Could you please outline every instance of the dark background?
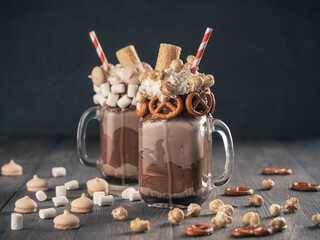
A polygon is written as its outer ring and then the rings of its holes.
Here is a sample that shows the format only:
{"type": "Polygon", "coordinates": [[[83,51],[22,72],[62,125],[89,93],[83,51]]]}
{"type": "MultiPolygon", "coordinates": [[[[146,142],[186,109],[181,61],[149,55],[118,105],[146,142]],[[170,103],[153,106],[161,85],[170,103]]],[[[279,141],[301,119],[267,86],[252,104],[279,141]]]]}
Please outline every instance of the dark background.
{"type": "Polygon", "coordinates": [[[93,105],[92,98],[93,94],[91,80],[87,78],[92,68],[100,63],[88,35],[89,30],[95,30],[110,63],[116,63],[115,51],[127,45],[134,44],[141,59],[155,66],[159,43],[171,43],[182,47],[182,59],[191,54],[195,55],[207,25],[214,29],[212,36],[200,65],[200,72],[211,73],[215,76],[216,83],[212,89],[216,97],[217,105],[215,116],[225,121],[229,126],[235,138],[299,138],[320,136],[319,92],[320,88],[319,60],[320,26],[319,1],[262,1],[258,0],[242,1],[238,0],[230,1],[146,1],[28,1],[2,1],[0,11],[1,25],[0,52],[0,139],[18,135],[23,136],[52,135],[75,136],[79,118],[84,110],[93,105]]]}

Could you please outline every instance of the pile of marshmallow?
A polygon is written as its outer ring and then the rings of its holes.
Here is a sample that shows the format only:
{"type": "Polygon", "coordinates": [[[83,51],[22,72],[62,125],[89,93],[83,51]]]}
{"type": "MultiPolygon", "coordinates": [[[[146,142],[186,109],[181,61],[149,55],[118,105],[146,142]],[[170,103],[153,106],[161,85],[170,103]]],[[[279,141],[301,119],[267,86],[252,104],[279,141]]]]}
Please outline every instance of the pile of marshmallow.
{"type": "Polygon", "coordinates": [[[112,107],[118,107],[122,109],[125,109],[130,106],[136,106],[136,98],[135,98],[140,82],[138,78],[140,74],[146,70],[152,70],[151,66],[145,63],[141,63],[141,65],[135,64],[130,65],[124,68],[121,68],[120,64],[115,65],[109,64],[108,66],[108,70],[106,71],[101,67],[98,66],[94,67],[91,73],[88,77],[92,79],[93,85],[93,89],[96,94],[92,97],[95,104],[99,104],[103,107],[107,106],[112,107]]]}
{"type": "MultiPolygon", "coordinates": [[[[81,197],[74,199],[71,203],[71,212],[78,213],[85,213],[92,212],[94,205],[98,205],[100,207],[113,205],[114,201],[114,197],[112,195],[108,195],[108,184],[104,179],[96,177],[87,182],[87,190],[92,199],[88,198],[86,194],[82,193],[81,197]]],[[[78,228],[80,221],[78,217],[65,210],[63,214],[57,215],[56,209],[51,207],[52,208],[39,209],[39,217],[42,219],[47,219],[54,218],[54,227],[57,229],[71,229],[78,228]]],[[[11,230],[19,230],[23,229],[23,214],[28,213],[33,213],[37,211],[37,203],[27,195],[25,197],[18,199],[15,203],[14,213],[11,214],[11,230]]],[[[53,205],[56,207],[65,206],[69,203],[67,196],[67,191],[76,190],[80,188],[78,180],[72,180],[64,183],[64,185],[58,186],[55,187],[55,197],[52,198],[53,205]]],[[[40,178],[35,174],[33,178],[26,183],[27,190],[30,192],[35,192],[36,199],[40,202],[46,201],[47,199],[48,184],[47,180],[40,178]]],[[[1,171],[2,175],[7,176],[13,176],[22,175],[23,167],[12,160],[10,162],[2,166],[1,171]]],[[[133,188],[127,188],[122,193],[122,198],[132,201],[141,201],[141,197],[138,191],[133,188]]],[[[67,175],[67,170],[63,167],[54,167],[51,171],[53,177],[63,177],[67,175]]],[[[114,210],[112,214],[113,216],[115,211],[114,210]]]]}

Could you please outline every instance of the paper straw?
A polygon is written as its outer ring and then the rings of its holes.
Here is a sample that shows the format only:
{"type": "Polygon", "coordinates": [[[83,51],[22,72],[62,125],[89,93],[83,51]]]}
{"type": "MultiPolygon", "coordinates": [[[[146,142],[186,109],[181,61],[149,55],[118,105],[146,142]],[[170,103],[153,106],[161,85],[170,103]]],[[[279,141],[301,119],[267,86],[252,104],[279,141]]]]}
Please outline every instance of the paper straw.
{"type": "Polygon", "coordinates": [[[92,32],[89,32],[89,35],[95,48],[98,55],[100,59],[104,69],[105,70],[107,71],[108,69],[108,62],[104,53],[101,46],[99,41],[94,31],[90,31],[92,32]]]}
{"type": "Polygon", "coordinates": [[[194,61],[191,68],[191,72],[194,73],[195,73],[198,68],[200,62],[206,47],[210,37],[213,30],[211,28],[207,28],[198,50],[194,61]]]}

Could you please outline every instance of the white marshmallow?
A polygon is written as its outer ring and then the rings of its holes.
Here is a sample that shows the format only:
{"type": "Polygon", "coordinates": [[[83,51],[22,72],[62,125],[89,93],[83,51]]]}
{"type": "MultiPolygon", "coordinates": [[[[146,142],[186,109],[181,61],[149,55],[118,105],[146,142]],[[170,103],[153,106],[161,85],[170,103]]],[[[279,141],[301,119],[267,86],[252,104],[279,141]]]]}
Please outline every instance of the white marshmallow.
{"type": "Polygon", "coordinates": [[[94,192],[93,197],[93,201],[95,205],[98,204],[98,200],[100,197],[105,196],[105,192],[94,192]]]}
{"type": "Polygon", "coordinates": [[[124,93],[125,91],[125,85],[123,84],[113,84],[111,87],[111,92],[118,93],[124,93]]]}
{"type": "Polygon", "coordinates": [[[137,191],[129,193],[129,200],[132,201],[138,201],[142,200],[139,192],[137,191]]]}
{"type": "Polygon", "coordinates": [[[127,93],[128,96],[132,98],[133,98],[135,97],[138,90],[138,87],[140,86],[136,85],[128,84],[127,93]]]}
{"type": "Polygon", "coordinates": [[[45,201],[47,198],[47,196],[45,192],[40,190],[36,192],[35,195],[37,199],[37,200],[41,202],[41,201],[45,201]]]}
{"type": "Polygon", "coordinates": [[[52,174],[55,178],[56,177],[66,176],[66,169],[63,167],[56,167],[52,168],[52,174]]]}
{"type": "Polygon", "coordinates": [[[56,186],[56,197],[66,196],[66,187],[64,186],[56,186]]]}
{"type": "Polygon", "coordinates": [[[48,209],[43,209],[39,210],[39,217],[42,219],[52,218],[56,217],[57,213],[55,208],[46,208],[48,209]]]}
{"type": "Polygon", "coordinates": [[[74,190],[79,189],[79,182],[77,180],[74,180],[64,183],[64,185],[67,191],[68,190],[74,190]]]}
{"type": "Polygon", "coordinates": [[[100,94],[98,94],[97,99],[98,103],[102,106],[106,106],[106,101],[107,99],[100,94]]]}
{"type": "Polygon", "coordinates": [[[11,216],[11,230],[19,230],[23,229],[23,215],[19,213],[12,213],[11,216]]]}
{"type": "Polygon", "coordinates": [[[133,193],[137,191],[133,188],[126,188],[122,193],[121,195],[123,199],[129,199],[129,197],[130,193],[133,193]]]}
{"type": "Polygon", "coordinates": [[[101,91],[100,87],[99,87],[94,84],[93,85],[93,89],[95,93],[100,93],[101,91]]]}
{"type": "Polygon", "coordinates": [[[62,196],[58,197],[53,197],[52,200],[54,204],[56,207],[60,206],[64,206],[68,204],[68,200],[65,196],[62,196]]]}
{"type": "Polygon", "coordinates": [[[134,97],[131,102],[131,105],[136,106],[137,105],[136,98],[134,97]]]}
{"type": "Polygon", "coordinates": [[[131,100],[127,95],[122,96],[117,102],[117,105],[121,108],[123,109],[127,107],[129,104],[130,106],[131,100]]]}
{"type": "Polygon", "coordinates": [[[111,107],[116,107],[118,99],[119,99],[119,95],[117,94],[118,95],[113,94],[109,94],[109,95],[106,101],[106,104],[111,107]]]}
{"type": "Polygon", "coordinates": [[[98,199],[98,204],[100,207],[103,206],[108,206],[113,205],[114,201],[114,199],[112,195],[107,195],[109,196],[100,196],[98,199]]]}
{"type": "Polygon", "coordinates": [[[101,95],[105,97],[107,97],[109,95],[110,91],[110,84],[108,83],[104,83],[100,85],[101,95]]]}
{"type": "Polygon", "coordinates": [[[99,102],[98,99],[100,95],[101,94],[96,94],[93,96],[93,100],[94,104],[97,104],[98,106],[99,102]]]}

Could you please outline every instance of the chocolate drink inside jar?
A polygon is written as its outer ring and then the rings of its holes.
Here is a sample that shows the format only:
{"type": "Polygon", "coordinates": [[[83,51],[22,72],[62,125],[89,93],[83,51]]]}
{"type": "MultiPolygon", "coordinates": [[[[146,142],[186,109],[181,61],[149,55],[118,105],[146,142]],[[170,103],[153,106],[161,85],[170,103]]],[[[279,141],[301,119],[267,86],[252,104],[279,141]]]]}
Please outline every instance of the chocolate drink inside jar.
{"type": "Polygon", "coordinates": [[[137,183],[138,173],[138,125],[139,119],[136,115],[134,106],[133,106],[124,111],[115,107],[112,108],[108,107],[104,109],[103,116],[100,125],[100,148],[101,152],[100,157],[100,166],[105,179],[112,184],[124,184],[137,183]]]}
{"type": "Polygon", "coordinates": [[[201,203],[205,201],[210,193],[211,175],[212,169],[211,162],[212,144],[211,135],[208,134],[208,125],[207,116],[197,117],[185,115],[166,120],[153,119],[150,115],[141,119],[139,130],[139,150],[140,156],[139,165],[139,190],[142,197],[147,203],[170,203],[184,205],[188,205],[194,202],[201,203]]]}

